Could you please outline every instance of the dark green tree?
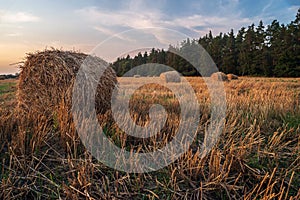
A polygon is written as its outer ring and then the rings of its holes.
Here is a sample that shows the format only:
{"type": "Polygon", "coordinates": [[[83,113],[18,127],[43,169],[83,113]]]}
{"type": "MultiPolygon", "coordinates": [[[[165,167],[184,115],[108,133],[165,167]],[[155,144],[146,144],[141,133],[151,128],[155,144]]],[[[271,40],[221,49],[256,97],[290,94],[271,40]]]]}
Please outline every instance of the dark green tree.
{"type": "Polygon", "coordinates": [[[230,33],[229,33],[227,38],[225,42],[226,42],[225,46],[222,48],[224,48],[223,53],[223,69],[225,73],[232,73],[236,74],[237,70],[237,55],[236,40],[233,29],[232,28],[230,33]]]}

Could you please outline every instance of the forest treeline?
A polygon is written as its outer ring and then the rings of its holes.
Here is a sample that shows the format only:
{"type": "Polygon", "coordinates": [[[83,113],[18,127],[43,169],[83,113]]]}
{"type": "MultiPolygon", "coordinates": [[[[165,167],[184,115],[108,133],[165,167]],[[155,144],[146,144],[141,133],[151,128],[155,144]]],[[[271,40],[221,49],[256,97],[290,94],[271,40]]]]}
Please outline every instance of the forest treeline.
{"type": "MultiPolygon", "coordinates": [[[[275,19],[271,24],[265,25],[261,20],[256,27],[255,23],[247,27],[243,27],[235,34],[233,29],[228,33],[224,33],[214,36],[211,31],[203,37],[191,40],[187,39],[181,42],[180,46],[174,46],[170,45],[168,50],[160,49],[153,49],[149,52],[141,52],[137,55],[133,57],[128,56],[123,58],[119,58],[112,64],[118,76],[122,76],[127,72],[137,66],[148,63],[157,63],[169,66],[186,76],[192,76],[199,75],[190,62],[171,52],[177,51],[184,54],[187,49],[191,49],[199,44],[207,51],[214,61],[220,71],[227,73],[233,73],[239,75],[257,76],[296,77],[300,77],[300,9],[299,9],[294,20],[287,24],[281,24],[275,19]]],[[[150,67],[145,71],[137,72],[135,74],[153,76],[161,74],[159,65],[155,67],[150,67]]],[[[188,56],[200,56],[196,54],[188,56]]]]}
{"type": "Polygon", "coordinates": [[[19,73],[15,73],[17,74],[6,74],[0,75],[0,80],[11,79],[15,79],[19,77],[19,73]]]}

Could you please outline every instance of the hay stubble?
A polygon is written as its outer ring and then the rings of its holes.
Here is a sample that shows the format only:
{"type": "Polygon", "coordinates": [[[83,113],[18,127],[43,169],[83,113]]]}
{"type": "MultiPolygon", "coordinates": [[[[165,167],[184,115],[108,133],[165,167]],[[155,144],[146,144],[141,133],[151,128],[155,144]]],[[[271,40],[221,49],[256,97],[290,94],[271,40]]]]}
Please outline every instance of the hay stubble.
{"type": "MultiPolygon", "coordinates": [[[[199,142],[203,141],[203,134],[209,122],[210,104],[210,98],[205,82],[192,77],[187,78],[196,92],[201,110],[201,118],[197,139],[189,151],[173,164],[159,171],[145,174],[129,174],[113,170],[94,160],[91,155],[75,145],[65,156],[55,150],[54,145],[43,140],[49,145],[32,154],[31,158],[24,159],[22,155],[15,155],[7,136],[15,128],[12,120],[5,123],[1,120],[2,130],[2,139],[6,138],[7,146],[3,151],[1,158],[4,164],[0,190],[0,197],[4,199],[44,198],[81,199],[156,199],[257,199],[300,199],[300,129],[299,125],[300,107],[300,79],[251,78],[241,77],[237,80],[225,83],[227,103],[227,113],[225,127],[218,143],[206,157],[200,158],[199,142]]],[[[151,103],[161,103],[166,106],[169,116],[167,128],[163,130],[160,135],[150,140],[135,140],[129,137],[118,128],[111,119],[109,113],[99,115],[102,121],[106,121],[106,133],[112,141],[128,150],[141,151],[152,151],[158,149],[169,140],[168,136],[174,131],[171,127],[179,122],[176,100],[170,91],[153,85],[142,87],[132,98],[130,102],[132,109],[131,117],[139,124],[148,123],[147,109],[151,103]]],[[[129,86],[145,79],[123,78],[123,83],[129,86]]],[[[6,115],[2,107],[1,119],[8,119],[10,115],[6,115]]],[[[56,130],[55,134],[59,134],[60,130],[56,130]]]]}

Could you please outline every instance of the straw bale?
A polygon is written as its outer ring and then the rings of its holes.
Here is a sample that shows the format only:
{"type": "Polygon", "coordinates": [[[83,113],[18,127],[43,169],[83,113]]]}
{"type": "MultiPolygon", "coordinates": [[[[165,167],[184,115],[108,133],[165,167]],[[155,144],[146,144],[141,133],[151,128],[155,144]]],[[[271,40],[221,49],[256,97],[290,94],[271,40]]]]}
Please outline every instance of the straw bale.
{"type": "MultiPolygon", "coordinates": [[[[19,136],[18,138],[20,146],[26,142],[27,132],[33,135],[29,138],[38,137],[43,137],[59,125],[61,135],[67,134],[70,137],[75,134],[75,130],[71,115],[72,97],[73,85],[78,71],[82,63],[84,62],[88,55],[81,53],[66,51],[53,50],[55,49],[29,54],[24,64],[21,68],[18,87],[17,98],[18,104],[17,108],[19,125],[19,136]]],[[[104,72],[100,80],[96,92],[95,101],[96,113],[103,114],[110,109],[111,95],[117,81],[115,71],[109,66],[104,72]]],[[[90,56],[88,64],[94,66],[94,70],[99,66],[103,66],[104,61],[99,58],[90,56]]],[[[31,141],[29,145],[33,145],[31,141]]]]}
{"type": "Polygon", "coordinates": [[[238,76],[233,74],[227,74],[227,78],[230,80],[237,80],[238,78],[238,76]]]}
{"type": "Polygon", "coordinates": [[[222,72],[215,72],[217,73],[213,73],[211,76],[212,79],[218,81],[228,81],[228,79],[226,75],[227,74],[225,74],[222,72]]]}
{"type": "Polygon", "coordinates": [[[180,83],[181,82],[181,78],[177,72],[173,71],[167,71],[169,72],[165,72],[160,74],[160,78],[167,83],[170,82],[176,83],[180,83]]]}

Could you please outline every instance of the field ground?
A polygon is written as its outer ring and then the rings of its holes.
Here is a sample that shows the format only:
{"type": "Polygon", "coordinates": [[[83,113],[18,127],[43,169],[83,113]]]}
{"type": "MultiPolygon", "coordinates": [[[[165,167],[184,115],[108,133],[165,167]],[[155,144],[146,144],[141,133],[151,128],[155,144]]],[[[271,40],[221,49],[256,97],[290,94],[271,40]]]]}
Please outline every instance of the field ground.
{"type": "MultiPolygon", "coordinates": [[[[133,174],[117,171],[106,166],[94,159],[74,137],[73,144],[68,143],[60,147],[61,138],[66,137],[61,135],[58,128],[59,124],[53,119],[52,129],[42,141],[29,131],[31,149],[16,149],[14,141],[18,140],[17,135],[20,125],[16,118],[17,113],[14,108],[17,104],[16,96],[17,80],[0,81],[0,180],[0,199],[300,199],[300,78],[272,78],[242,77],[238,80],[224,82],[227,102],[227,107],[225,127],[217,143],[205,157],[199,157],[200,151],[199,142],[203,141],[203,135],[209,123],[210,113],[210,98],[205,83],[194,77],[187,78],[199,99],[201,115],[196,138],[189,151],[172,164],[158,171],[141,174],[133,174]],[[18,152],[27,152],[22,155],[18,152]]],[[[157,137],[137,140],[128,136],[118,128],[114,122],[108,121],[105,125],[106,135],[119,146],[137,151],[146,152],[155,150],[164,146],[175,134],[180,120],[178,102],[169,90],[163,87],[149,85],[138,89],[130,100],[131,116],[136,123],[142,125],[147,123],[149,105],[156,103],[163,105],[169,114],[166,124],[157,137]]],[[[124,78],[121,82],[129,87],[139,82],[143,82],[143,78],[124,78]]],[[[98,116],[105,121],[107,116],[98,116]]],[[[180,83],[176,86],[180,89],[180,83]]]]}

